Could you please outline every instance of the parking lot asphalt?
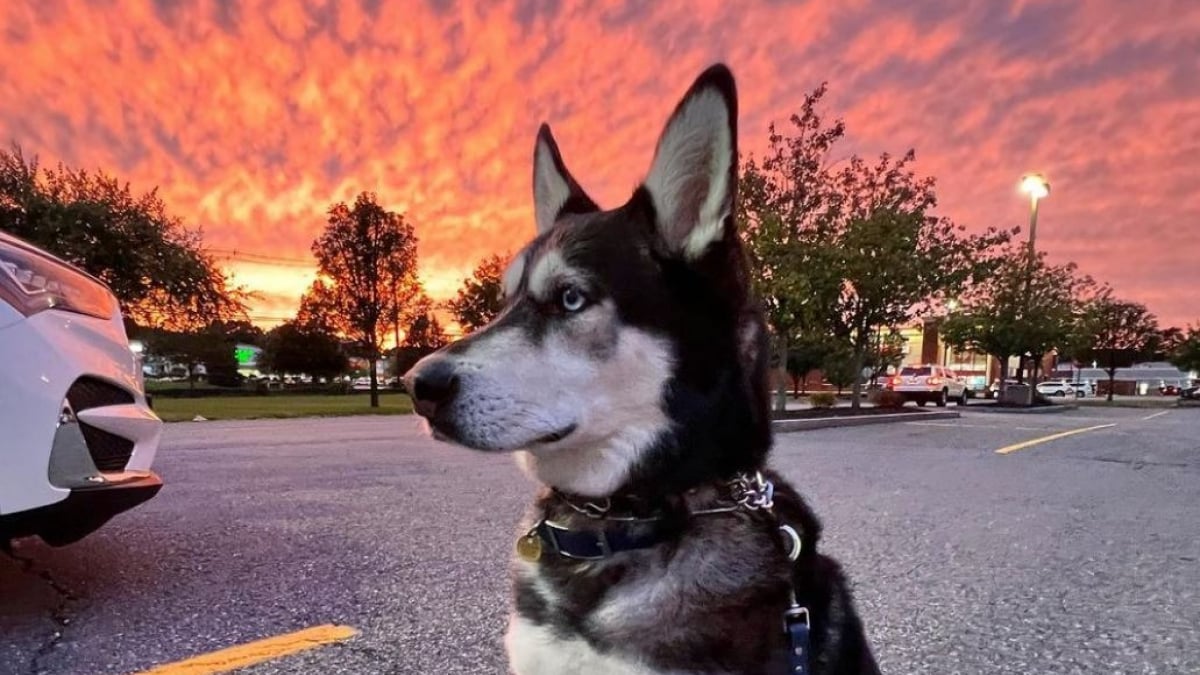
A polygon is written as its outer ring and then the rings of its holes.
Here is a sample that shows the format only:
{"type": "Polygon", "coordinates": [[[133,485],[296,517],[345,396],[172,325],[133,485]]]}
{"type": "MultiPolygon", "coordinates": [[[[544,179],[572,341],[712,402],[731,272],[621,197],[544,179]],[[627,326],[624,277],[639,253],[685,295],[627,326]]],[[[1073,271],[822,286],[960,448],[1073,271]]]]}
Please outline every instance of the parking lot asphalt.
{"type": "MultiPolygon", "coordinates": [[[[252,641],[328,624],[354,628],[354,637],[247,668],[244,673],[504,673],[501,635],[508,607],[507,566],[516,523],[534,488],[507,457],[453,449],[425,438],[413,416],[180,424],[168,426],[157,465],[167,484],[159,496],[76,545],[55,550],[31,539],[17,542],[12,557],[0,555],[0,673],[128,674],[252,641]]],[[[961,419],[779,434],[772,462],[800,487],[825,522],[824,551],[841,559],[855,583],[857,601],[885,673],[1200,673],[1200,410],[1082,409],[1048,416],[965,412],[961,419]]]]}

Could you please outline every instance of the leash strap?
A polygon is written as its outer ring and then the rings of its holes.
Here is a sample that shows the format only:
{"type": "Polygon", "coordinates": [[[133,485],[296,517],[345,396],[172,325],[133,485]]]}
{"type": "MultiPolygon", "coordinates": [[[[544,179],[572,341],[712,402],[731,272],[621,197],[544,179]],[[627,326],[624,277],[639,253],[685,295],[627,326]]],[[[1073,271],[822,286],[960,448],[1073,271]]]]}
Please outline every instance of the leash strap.
{"type": "Polygon", "coordinates": [[[788,675],[809,675],[810,626],[808,612],[806,608],[794,606],[785,611],[784,624],[789,640],[788,659],[788,675]]]}

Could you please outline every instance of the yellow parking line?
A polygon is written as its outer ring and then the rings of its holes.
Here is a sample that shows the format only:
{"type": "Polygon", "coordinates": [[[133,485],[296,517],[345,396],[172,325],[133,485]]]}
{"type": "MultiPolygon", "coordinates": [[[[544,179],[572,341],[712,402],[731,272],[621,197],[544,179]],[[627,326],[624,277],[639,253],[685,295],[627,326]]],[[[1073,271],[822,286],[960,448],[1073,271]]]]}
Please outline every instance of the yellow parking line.
{"type": "Polygon", "coordinates": [[[208,675],[228,672],[263,662],[345,640],[357,634],[356,630],[350,627],[329,624],[313,627],[212,652],[169,664],[161,665],[134,675],[208,675]]]}
{"type": "Polygon", "coordinates": [[[1116,426],[1115,424],[1105,424],[1071,430],[1033,439],[1019,443],[1003,447],[995,451],[998,454],[1007,454],[1050,441],[1070,436],[1100,429],[1116,426]]]}

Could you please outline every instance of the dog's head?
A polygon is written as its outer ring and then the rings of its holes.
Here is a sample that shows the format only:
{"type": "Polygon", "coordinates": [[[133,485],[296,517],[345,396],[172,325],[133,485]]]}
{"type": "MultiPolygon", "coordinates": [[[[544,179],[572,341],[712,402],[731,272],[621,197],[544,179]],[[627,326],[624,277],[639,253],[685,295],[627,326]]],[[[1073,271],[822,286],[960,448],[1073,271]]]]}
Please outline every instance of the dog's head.
{"type": "Polygon", "coordinates": [[[647,480],[681,485],[758,465],[769,446],[762,318],[749,300],[745,260],[734,224],[737,177],[737,103],[733,76],[719,64],[705,71],[684,96],[662,132],[648,175],[624,206],[602,211],[568,171],[547,125],[539,130],[534,152],[533,189],[537,236],[515,256],[503,279],[506,307],[490,325],[420,361],[404,378],[417,406],[437,437],[479,450],[521,450],[524,466],[543,482],[573,493],[599,497],[647,480]]]}

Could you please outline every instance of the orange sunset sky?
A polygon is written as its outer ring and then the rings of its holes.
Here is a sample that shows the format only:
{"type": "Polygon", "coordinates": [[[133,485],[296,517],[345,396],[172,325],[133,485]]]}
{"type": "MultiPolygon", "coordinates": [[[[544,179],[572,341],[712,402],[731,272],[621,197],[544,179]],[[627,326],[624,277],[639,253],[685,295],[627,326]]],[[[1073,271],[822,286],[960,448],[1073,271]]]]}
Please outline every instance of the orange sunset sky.
{"type": "Polygon", "coordinates": [[[719,59],[733,67],[741,94],[741,148],[761,153],[769,121],[786,119],[807,91],[828,80],[825,113],[846,118],[849,133],[840,153],[917,150],[919,171],[939,179],[940,212],[975,229],[1026,224],[1028,206],[1016,186],[1027,170],[1045,173],[1053,192],[1043,204],[1037,242],[1055,263],[1072,260],[1123,296],[1146,303],[1165,326],[1200,318],[1200,2],[1070,0],[761,2],[695,1],[557,3],[513,0],[486,3],[382,0],[243,2],[9,0],[0,4],[0,141],[16,143],[43,162],[104,169],[145,190],[157,185],[174,213],[204,230],[205,239],[237,281],[262,294],[251,316],[265,326],[291,316],[313,270],[309,247],[330,204],[367,189],[417,223],[423,279],[435,299],[449,298],[479,258],[518,247],[532,233],[531,152],[538,123],[550,121],[572,172],[603,206],[624,201],[649,164],[658,130],[680,95],[702,68],[719,59]]]}

